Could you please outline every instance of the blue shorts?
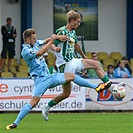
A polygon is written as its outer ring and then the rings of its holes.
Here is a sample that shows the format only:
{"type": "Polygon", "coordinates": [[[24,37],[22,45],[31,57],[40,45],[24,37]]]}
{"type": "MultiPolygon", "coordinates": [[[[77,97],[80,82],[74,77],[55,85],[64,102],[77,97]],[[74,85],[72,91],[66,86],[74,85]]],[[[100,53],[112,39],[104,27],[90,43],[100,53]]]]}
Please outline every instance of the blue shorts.
{"type": "Polygon", "coordinates": [[[56,74],[52,74],[48,76],[35,76],[34,79],[34,88],[32,96],[35,96],[40,97],[45,93],[47,89],[52,88],[59,85],[66,83],[66,82],[65,78],[64,73],[54,73],[56,74]]]}

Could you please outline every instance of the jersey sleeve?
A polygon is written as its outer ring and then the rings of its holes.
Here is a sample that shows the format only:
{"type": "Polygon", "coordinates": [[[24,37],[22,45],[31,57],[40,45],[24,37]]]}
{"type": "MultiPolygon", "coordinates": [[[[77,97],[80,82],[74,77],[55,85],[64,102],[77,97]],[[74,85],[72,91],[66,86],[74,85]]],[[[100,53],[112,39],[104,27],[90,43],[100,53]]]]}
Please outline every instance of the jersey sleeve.
{"type": "Polygon", "coordinates": [[[62,41],[58,40],[55,40],[54,42],[55,46],[59,46],[57,45],[62,41]]]}
{"type": "Polygon", "coordinates": [[[38,46],[41,46],[45,44],[45,41],[43,40],[37,40],[36,43],[38,46]]]}
{"type": "MultiPolygon", "coordinates": [[[[64,31],[60,30],[58,30],[54,33],[57,35],[65,35],[64,31]]],[[[59,46],[58,45],[61,41],[57,39],[57,40],[54,41],[55,46],[59,46]]]]}

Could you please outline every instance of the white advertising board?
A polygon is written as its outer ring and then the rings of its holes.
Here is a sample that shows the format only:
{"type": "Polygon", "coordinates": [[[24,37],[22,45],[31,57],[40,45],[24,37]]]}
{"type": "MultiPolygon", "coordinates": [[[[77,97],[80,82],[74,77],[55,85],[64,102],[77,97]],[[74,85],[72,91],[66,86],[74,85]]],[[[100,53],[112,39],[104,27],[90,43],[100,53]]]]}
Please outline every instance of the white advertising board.
{"type": "MultiPolygon", "coordinates": [[[[127,93],[126,94],[125,98],[121,100],[115,100],[113,96],[111,95],[109,91],[106,91],[108,90],[101,92],[103,93],[98,94],[93,90],[89,88],[86,88],[86,110],[133,110],[133,79],[131,78],[123,78],[119,79],[110,79],[115,83],[124,82],[125,84],[125,88],[127,93]]],[[[90,79],[88,80],[94,83],[97,83],[102,82],[98,79],[90,79]]]]}
{"type": "MultiPolygon", "coordinates": [[[[24,104],[28,103],[32,95],[33,87],[33,80],[31,79],[0,79],[0,111],[19,111],[24,105],[24,104]]],[[[66,99],[61,102],[57,105],[52,108],[51,111],[58,111],[77,110],[85,110],[85,89],[84,87],[80,87],[73,83],[72,84],[72,92],[69,98],[66,99]]],[[[48,89],[38,104],[33,110],[36,111],[40,111],[40,106],[47,103],[48,101],[62,92],[62,87],[61,85],[54,88],[48,89]]]]}
{"type": "MultiPolygon", "coordinates": [[[[99,94],[93,89],[82,87],[77,86],[76,84],[72,83],[72,92],[70,96],[52,108],[51,111],[64,111],[83,110],[133,110],[133,78],[129,78],[125,79],[112,79],[112,81],[118,83],[123,81],[126,85],[126,92],[127,92],[126,96],[123,100],[119,101],[114,99],[112,95],[107,90],[99,94]]],[[[28,103],[32,95],[33,85],[33,80],[31,79],[0,79],[0,111],[19,111],[24,105],[24,104],[28,103]]],[[[40,105],[48,103],[48,101],[62,92],[62,87],[61,85],[54,88],[48,89],[38,104],[33,110],[36,111],[40,111],[40,105]]],[[[90,82],[97,84],[101,83],[102,82],[98,79],[89,79],[90,82]]]]}

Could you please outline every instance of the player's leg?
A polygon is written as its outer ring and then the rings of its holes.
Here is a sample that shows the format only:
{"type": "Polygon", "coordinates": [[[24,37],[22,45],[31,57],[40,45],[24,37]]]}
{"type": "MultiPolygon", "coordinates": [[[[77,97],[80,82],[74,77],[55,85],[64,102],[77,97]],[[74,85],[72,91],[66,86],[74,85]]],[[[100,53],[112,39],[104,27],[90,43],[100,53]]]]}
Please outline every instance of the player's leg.
{"type": "MultiPolygon", "coordinates": [[[[106,75],[104,71],[98,62],[90,59],[83,59],[82,61],[84,68],[84,69],[88,69],[91,68],[95,69],[96,72],[101,80],[105,83],[106,83],[106,87],[103,89],[108,89],[111,85],[112,83],[109,79],[107,75],[106,75]]],[[[96,91],[99,92],[104,91],[102,89],[98,88],[97,87],[96,91]]]]}
{"type": "Polygon", "coordinates": [[[18,125],[19,123],[31,110],[33,108],[37,105],[40,100],[40,97],[37,97],[35,96],[31,98],[30,103],[24,105],[22,109],[20,111],[16,119],[13,123],[14,124],[7,125],[6,128],[7,130],[11,129],[15,129],[18,125]]]}
{"type": "Polygon", "coordinates": [[[44,105],[41,107],[42,113],[43,118],[47,121],[48,121],[48,115],[50,108],[51,108],[63,100],[67,98],[68,98],[71,93],[71,82],[68,82],[62,85],[63,90],[64,91],[52,99],[45,105],[44,105]]]}
{"type": "MultiPolygon", "coordinates": [[[[48,119],[48,115],[50,108],[57,104],[61,101],[69,97],[69,96],[71,92],[71,78],[68,83],[67,81],[66,83],[65,75],[63,73],[60,73],[56,74],[51,74],[55,77],[53,77],[53,81],[51,83],[50,89],[51,88],[58,85],[63,84],[62,86],[63,90],[64,91],[57,96],[52,99],[45,105],[44,105],[41,107],[42,113],[43,118],[47,121],[48,119]]],[[[64,70],[64,65],[60,68],[63,72],[64,70]]]]}
{"type": "MultiPolygon", "coordinates": [[[[105,74],[104,70],[102,68],[98,62],[90,59],[83,59],[82,61],[84,68],[84,69],[88,69],[91,68],[96,70],[94,71],[96,71],[98,75],[101,80],[104,78],[105,74]]],[[[107,82],[110,80],[107,78],[102,82],[107,82]]]]}
{"type": "MultiPolygon", "coordinates": [[[[102,89],[106,87],[107,86],[103,83],[102,83],[98,85],[99,84],[94,84],[85,79],[81,78],[81,77],[76,75],[72,73],[64,73],[66,74],[60,73],[61,74],[57,74],[55,78],[52,78],[59,81],[54,81],[53,84],[53,86],[55,82],[56,83],[61,82],[58,84],[61,84],[66,83],[63,86],[63,92],[57,96],[53,98],[53,99],[48,102],[48,104],[42,106],[42,114],[45,120],[47,121],[48,119],[48,115],[50,108],[57,104],[63,100],[69,97],[69,96],[71,92],[71,85],[70,81],[72,81],[80,86],[88,87],[96,89],[97,87],[102,88],[102,89]]],[[[51,88],[53,87],[52,85],[51,88]]],[[[56,85],[58,85],[57,83],[56,85]]]]}
{"type": "Polygon", "coordinates": [[[57,104],[63,100],[67,98],[68,98],[71,93],[71,82],[69,81],[73,81],[80,86],[82,86],[92,88],[94,89],[98,87],[105,87],[105,85],[103,84],[97,85],[99,84],[94,84],[85,79],[84,79],[79,76],[74,75],[76,74],[70,73],[66,73],[64,74],[65,76],[66,83],[62,85],[63,89],[63,92],[59,94],[59,95],[55,97],[51,100],[50,101],[49,103],[48,101],[48,105],[49,107],[47,108],[50,108],[57,104]]]}
{"type": "Polygon", "coordinates": [[[46,77],[40,77],[36,76],[35,78],[34,76],[34,87],[32,97],[29,103],[23,106],[23,107],[19,113],[16,119],[13,124],[9,125],[6,126],[6,129],[13,129],[17,127],[19,123],[31,110],[33,108],[37,105],[41,98],[41,97],[49,87],[49,85],[51,80],[50,78],[46,79],[44,78],[46,77]]]}
{"type": "MultiPolygon", "coordinates": [[[[68,98],[71,93],[71,82],[68,82],[62,85],[63,91],[63,92],[58,95],[59,96],[54,97],[53,101],[57,104],[61,101],[67,98],[68,98]]],[[[53,106],[52,104],[51,107],[53,106]]]]}
{"type": "Polygon", "coordinates": [[[66,69],[68,73],[70,71],[72,70],[73,73],[77,72],[81,70],[92,68],[95,69],[98,74],[99,78],[105,83],[106,83],[106,86],[101,87],[101,85],[99,86],[95,89],[98,93],[104,91],[102,90],[107,89],[111,86],[112,82],[109,81],[109,79],[102,68],[99,64],[99,63],[93,60],[89,59],[77,59],[75,58],[70,61],[66,63],[65,71],[66,69]]]}
{"type": "Polygon", "coordinates": [[[59,82],[62,78],[63,80],[63,76],[60,78],[59,79],[60,75],[64,75],[64,77],[66,82],[64,85],[62,81],[60,84],[63,84],[63,92],[56,97],[54,99],[54,103],[53,103],[55,106],[55,103],[58,103],[64,99],[68,98],[71,92],[71,82],[69,81],[73,81],[80,86],[89,87],[90,88],[94,88],[94,89],[99,86],[98,84],[94,84],[85,79],[80,77],[81,76],[76,76],[75,74],[71,73],[67,73],[63,74],[58,74],[58,79],[56,76],[55,80],[56,78],[59,82]]]}
{"type": "MultiPolygon", "coordinates": [[[[48,110],[52,107],[57,104],[61,101],[67,98],[68,98],[71,93],[71,84],[70,80],[72,80],[71,78],[67,83],[65,77],[66,76],[62,75],[64,76],[57,80],[61,81],[59,80],[64,79],[66,83],[63,84],[63,81],[60,83],[64,85],[62,85],[63,90],[64,91],[57,96],[50,100],[46,106],[46,107],[48,110]]],[[[59,68],[60,72],[62,72],[63,74],[65,67],[64,63],[63,66],[62,64],[59,68]]],[[[49,118],[47,117],[45,120],[46,120],[49,118]]],[[[72,73],[72,70],[68,70],[71,71],[72,73]]],[[[58,78],[53,78],[56,79],[58,78]]],[[[58,77],[60,77],[59,75],[58,77]]],[[[44,108],[43,106],[42,108],[44,108]]]]}

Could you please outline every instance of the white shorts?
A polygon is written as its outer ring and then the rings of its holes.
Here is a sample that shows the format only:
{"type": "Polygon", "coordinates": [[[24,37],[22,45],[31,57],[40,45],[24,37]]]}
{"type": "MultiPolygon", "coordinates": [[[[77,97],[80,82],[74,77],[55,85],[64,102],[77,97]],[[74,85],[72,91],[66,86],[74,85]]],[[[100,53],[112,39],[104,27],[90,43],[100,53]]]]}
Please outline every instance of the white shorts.
{"type": "Polygon", "coordinates": [[[66,72],[75,73],[79,71],[84,70],[84,67],[82,61],[84,59],[80,58],[73,58],[72,60],[66,63],[64,71],[66,74],[66,72]]]}

